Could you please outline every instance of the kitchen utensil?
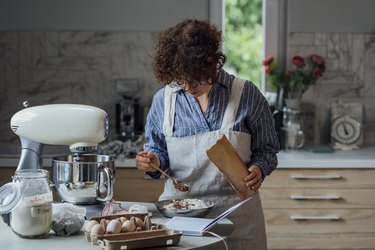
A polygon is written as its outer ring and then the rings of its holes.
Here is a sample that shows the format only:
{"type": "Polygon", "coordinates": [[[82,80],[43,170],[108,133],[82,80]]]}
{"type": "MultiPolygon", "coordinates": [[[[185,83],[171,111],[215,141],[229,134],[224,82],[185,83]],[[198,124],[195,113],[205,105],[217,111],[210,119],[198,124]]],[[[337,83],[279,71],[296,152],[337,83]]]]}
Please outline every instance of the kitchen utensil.
{"type": "Polygon", "coordinates": [[[205,205],[207,207],[203,208],[187,209],[179,208],[181,209],[175,208],[167,208],[165,207],[166,205],[180,201],[184,200],[182,199],[172,199],[168,200],[165,200],[156,202],[155,204],[158,210],[165,216],[170,218],[175,216],[188,217],[205,217],[210,211],[214,206],[214,203],[210,201],[202,201],[205,205]]]}
{"type": "Polygon", "coordinates": [[[169,175],[164,171],[154,164],[152,163],[150,163],[151,167],[154,168],[160,172],[165,176],[171,179],[172,180],[174,185],[176,189],[182,192],[187,192],[189,190],[189,186],[181,181],[174,178],[169,175]]]}
{"type": "Polygon", "coordinates": [[[100,202],[105,202],[111,200],[113,196],[115,169],[114,162],[111,157],[106,155],[86,154],[80,155],[66,155],[54,157],[52,160],[53,172],[53,181],[56,190],[62,199],[63,200],[75,204],[94,204],[100,202]]]}
{"type": "Polygon", "coordinates": [[[243,180],[248,174],[247,168],[234,148],[224,134],[222,138],[221,138],[209,149],[206,152],[208,156],[211,160],[224,174],[228,179],[232,186],[234,188],[241,200],[243,200],[253,194],[254,192],[253,190],[247,189],[243,180]]]}

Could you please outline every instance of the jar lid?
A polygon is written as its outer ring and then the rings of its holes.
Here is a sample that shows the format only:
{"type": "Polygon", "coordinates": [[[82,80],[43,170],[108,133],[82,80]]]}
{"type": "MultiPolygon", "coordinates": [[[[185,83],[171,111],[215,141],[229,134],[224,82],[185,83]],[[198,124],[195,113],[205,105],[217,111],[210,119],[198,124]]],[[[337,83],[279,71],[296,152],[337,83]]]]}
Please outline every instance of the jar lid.
{"type": "Polygon", "coordinates": [[[18,203],[21,199],[21,193],[20,188],[18,183],[8,183],[0,187],[0,214],[5,214],[11,212],[11,211],[18,203]]]}

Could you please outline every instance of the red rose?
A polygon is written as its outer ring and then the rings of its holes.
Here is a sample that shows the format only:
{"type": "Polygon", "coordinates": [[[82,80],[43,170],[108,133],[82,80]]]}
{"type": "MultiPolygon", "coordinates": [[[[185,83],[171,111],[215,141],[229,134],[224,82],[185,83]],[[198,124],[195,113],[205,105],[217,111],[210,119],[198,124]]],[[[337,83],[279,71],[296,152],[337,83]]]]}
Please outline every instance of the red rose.
{"type": "Polygon", "coordinates": [[[311,58],[312,62],[318,65],[324,65],[325,63],[324,59],[318,55],[311,55],[311,58]]]}
{"type": "Polygon", "coordinates": [[[319,70],[314,70],[312,71],[312,75],[314,78],[318,78],[322,76],[322,72],[319,70]]]}
{"type": "Polygon", "coordinates": [[[305,66],[305,60],[300,56],[293,56],[292,59],[292,64],[293,64],[297,67],[299,68],[305,66]]]}
{"type": "Polygon", "coordinates": [[[268,66],[273,62],[274,58],[273,56],[269,56],[267,57],[263,60],[263,64],[264,66],[268,66]]]}

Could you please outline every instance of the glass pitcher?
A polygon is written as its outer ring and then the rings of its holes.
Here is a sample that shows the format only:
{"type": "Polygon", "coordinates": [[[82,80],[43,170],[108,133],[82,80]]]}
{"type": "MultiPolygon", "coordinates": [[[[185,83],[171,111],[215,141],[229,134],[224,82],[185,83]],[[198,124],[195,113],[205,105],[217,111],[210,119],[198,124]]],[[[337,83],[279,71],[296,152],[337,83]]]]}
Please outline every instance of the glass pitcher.
{"type": "Polygon", "coordinates": [[[303,123],[300,110],[286,107],[284,107],[283,110],[283,126],[285,146],[285,150],[295,150],[300,148],[304,146],[305,136],[303,130],[303,123]]]}

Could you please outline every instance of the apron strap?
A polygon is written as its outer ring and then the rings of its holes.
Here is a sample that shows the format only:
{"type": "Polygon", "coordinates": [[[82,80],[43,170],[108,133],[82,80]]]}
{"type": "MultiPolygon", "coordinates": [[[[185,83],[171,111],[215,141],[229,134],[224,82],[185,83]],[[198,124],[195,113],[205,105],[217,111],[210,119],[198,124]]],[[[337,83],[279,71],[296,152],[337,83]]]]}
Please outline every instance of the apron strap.
{"type": "Polygon", "coordinates": [[[245,80],[240,78],[236,77],[233,82],[231,91],[227,107],[225,111],[222,123],[221,130],[228,130],[233,128],[237,113],[245,82],[245,80]]]}
{"type": "Polygon", "coordinates": [[[166,85],[164,91],[164,115],[163,128],[163,132],[165,137],[171,137],[173,132],[174,122],[175,107],[176,101],[176,96],[177,96],[173,88],[168,85],[166,85]]]}
{"type": "MultiPolygon", "coordinates": [[[[238,109],[238,108],[245,82],[245,80],[240,78],[236,77],[233,82],[231,91],[230,96],[228,101],[228,105],[225,111],[221,128],[223,130],[227,130],[233,128],[238,109]]],[[[172,136],[174,124],[176,97],[177,96],[173,88],[167,85],[164,90],[164,111],[163,132],[165,137],[169,137],[172,136]]]]}

